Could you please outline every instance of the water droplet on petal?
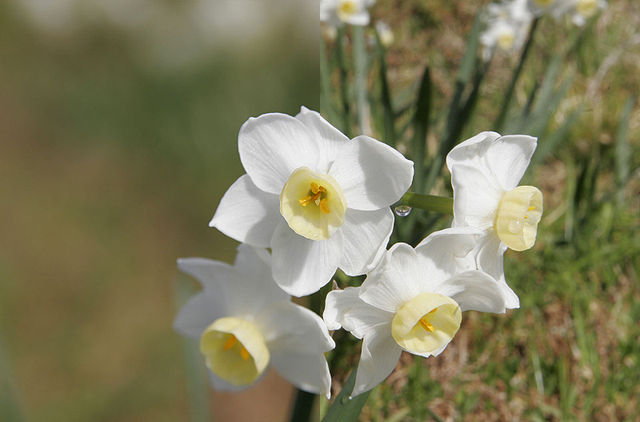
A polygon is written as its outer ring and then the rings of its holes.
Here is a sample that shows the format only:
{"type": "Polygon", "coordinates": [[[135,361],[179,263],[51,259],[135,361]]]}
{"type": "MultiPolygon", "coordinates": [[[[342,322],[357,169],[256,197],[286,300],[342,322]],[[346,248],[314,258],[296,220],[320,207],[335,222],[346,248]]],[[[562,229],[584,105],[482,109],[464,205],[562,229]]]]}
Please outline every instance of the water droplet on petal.
{"type": "Polygon", "coordinates": [[[394,210],[396,214],[400,217],[405,217],[409,215],[412,209],[410,206],[404,205],[398,205],[400,206],[396,206],[394,210]]]}

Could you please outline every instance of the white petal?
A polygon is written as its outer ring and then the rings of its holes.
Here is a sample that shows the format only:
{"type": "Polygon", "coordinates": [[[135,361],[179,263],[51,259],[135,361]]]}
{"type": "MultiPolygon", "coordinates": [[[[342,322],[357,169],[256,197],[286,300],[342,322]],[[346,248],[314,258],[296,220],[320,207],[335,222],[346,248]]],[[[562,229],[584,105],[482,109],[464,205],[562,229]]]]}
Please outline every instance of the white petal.
{"type": "Polygon", "coordinates": [[[345,215],[345,223],[340,229],[343,235],[344,251],[339,267],[347,274],[353,276],[366,273],[376,265],[385,251],[393,228],[394,220],[393,213],[390,208],[385,208],[375,211],[363,211],[348,209],[345,215]]]}
{"type": "Polygon", "coordinates": [[[482,132],[468,139],[454,147],[448,154],[446,158],[446,164],[450,171],[453,166],[460,164],[474,165],[478,166],[484,164],[482,157],[485,155],[487,150],[493,141],[499,138],[501,134],[486,131],[488,132],[482,132]]]}
{"type": "Polygon", "coordinates": [[[501,198],[504,192],[497,184],[497,180],[491,178],[492,176],[478,167],[464,164],[459,164],[451,168],[451,181],[454,192],[454,221],[453,226],[470,226],[484,229],[492,226],[495,219],[495,215],[501,198]]]}
{"type": "Polygon", "coordinates": [[[217,300],[213,293],[207,290],[199,293],[190,298],[181,308],[173,324],[174,329],[185,336],[198,340],[206,328],[217,319],[225,316],[227,311],[223,296],[220,295],[217,300]]]}
{"type": "Polygon", "coordinates": [[[191,276],[200,282],[205,289],[210,289],[217,292],[226,292],[230,280],[235,280],[235,271],[231,266],[223,262],[213,260],[205,258],[193,257],[191,258],[179,258],[177,262],[179,270],[191,276]]]}
{"type": "Polygon", "coordinates": [[[288,293],[298,297],[308,295],[315,292],[330,281],[339,264],[343,250],[343,240],[340,231],[335,232],[330,239],[314,241],[297,235],[284,221],[277,226],[271,241],[272,255],[272,271],[274,279],[279,286],[288,293]]]}
{"type": "Polygon", "coordinates": [[[477,245],[479,236],[484,235],[484,231],[469,227],[457,227],[434,232],[418,244],[415,249],[423,272],[427,274],[424,291],[434,291],[435,286],[460,272],[476,269],[475,255],[471,253],[477,245]]]}
{"type": "Polygon", "coordinates": [[[414,249],[409,245],[402,243],[395,243],[387,253],[379,267],[366,278],[361,288],[360,298],[369,304],[385,311],[395,313],[400,305],[413,298],[423,291],[422,287],[425,283],[425,278],[429,276],[423,272],[414,249]]]}
{"type": "Polygon", "coordinates": [[[314,354],[324,353],[334,348],[335,344],[329,335],[326,325],[320,317],[308,309],[290,302],[284,302],[265,309],[256,319],[256,323],[259,327],[271,352],[278,351],[285,353],[290,352],[314,354]]]}
{"type": "Polygon", "coordinates": [[[504,296],[498,282],[489,275],[481,271],[475,270],[459,273],[446,282],[439,286],[436,292],[450,297],[456,301],[460,307],[462,311],[472,310],[484,312],[503,313],[506,311],[504,296]]]}
{"type": "Polygon", "coordinates": [[[291,297],[277,285],[271,276],[270,254],[264,249],[258,249],[246,244],[239,245],[234,267],[236,274],[235,280],[228,286],[229,292],[228,296],[229,306],[234,314],[257,314],[263,308],[279,302],[288,303],[291,297]]]}
{"type": "Polygon", "coordinates": [[[373,388],[384,380],[394,369],[400,357],[402,350],[393,339],[391,335],[391,328],[389,324],[385,330],[380,330],[376,334],[365,337],[363,342],[360,361],[358,366],[355,384],[352,396],[356,396],[373,388]]]}
{"type": "Polygon", "coordinates": [[[385,144],[367,136],[358,136],[344,146],[330,169],[329,174],[335,178],[341,186],[349,208],[364,210],[375,210],[389,206],[400,199],[403,194],[409,189],[413,178],[413,162],[408,160],[397,151],[385,144]]]}
{"type": "Polygon", "coordinates": [[[331,164],[339,154],[339,151],[350,139],[333,126],[317,112],[310,110],[303,106],[299,114],[295,116],[298,120],[302,121],[313,134],[318,144],[318,151],[319,155],[318,159],[317,168],[317,172],[327,173],[331,164]]]}
{"type": "Polygon", "coordinates": [[[311,133],[303,123],[294,117],[278,113],[269,113],[246,121],[241,128],[238,137],[238,142],[240,157],[243,166],[257,187],[266,192],[279,195],[290,174],[297,168],[305,166],[314,169],[318,158],[318,147],[311,133]]]}
{"type": "Polygon", "coordinates": [[[493,231],[488,231],[485,235],[479,239],[477,249],[477,268],[489,274],[499,283],[504,295],[507,309],[515,309],[520,307],[519,298],[511,288],[507,285],[504,272],[504,254],[507,248],[500,240],[493,231]]]}
{"type": "Polygon", "coordinates": [[[279,196],[264,192],[256,187],[249,176],[245,174],[238,179],[227,191],[221,201],[209,226],[217,228],[226,235],[239,241],[261,247],[268,247],[276,224],[282,220],[279,210],[279,196]]]}
{"type": "Polygon", "coordinates": [[[286,379],[299,388],[305,391],[318,394],[322,394],[330,398],[331,377],[326,359],[323,354],[276,353],[273,353],[271,357],[271,363],[276,370],[286,379]]]}
{"type": "Polygon", "coordinates": [[[359,298],[360,288],[349,287],[344,290],[336,290],[329,293],[326,298],[323,317],[327,326],[330,330],[336,330],[342,327],[356,337],[360,339],[374,331],[379,330],[381,326],[386,326],[391,323],[394,314],[374,307],[366,303],[359,298]]]}
{"type": "Polygon", "coordinates": [[[506,191],[514,189],[518,184],[525,172],[530,162],[532,156],[536,148],[536,138],[524,135],[508,135],[500,138],[491,143],[486,153],[486,160],[487,164],[497,179],[502,189],[506,191]]]}

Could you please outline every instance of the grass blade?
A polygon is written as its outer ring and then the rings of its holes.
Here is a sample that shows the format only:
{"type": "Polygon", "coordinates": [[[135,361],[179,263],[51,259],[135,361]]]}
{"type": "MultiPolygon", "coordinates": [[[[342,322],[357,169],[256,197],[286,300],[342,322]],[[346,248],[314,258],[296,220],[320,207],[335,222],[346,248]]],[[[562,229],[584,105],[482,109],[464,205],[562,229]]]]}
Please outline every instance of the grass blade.
{"type": "Polygon", "coordinates": [[[628,131],[630,116],[635,104],[633,98],[629,98],[626,103],[616,132],[615,143],[615,171],[617,191],[617,201],[620,205],[624,200],[624,193],[625,183],[630,173],[630,165],[629,160],[631,155],[630,146],[628,139],[628,131]]]}

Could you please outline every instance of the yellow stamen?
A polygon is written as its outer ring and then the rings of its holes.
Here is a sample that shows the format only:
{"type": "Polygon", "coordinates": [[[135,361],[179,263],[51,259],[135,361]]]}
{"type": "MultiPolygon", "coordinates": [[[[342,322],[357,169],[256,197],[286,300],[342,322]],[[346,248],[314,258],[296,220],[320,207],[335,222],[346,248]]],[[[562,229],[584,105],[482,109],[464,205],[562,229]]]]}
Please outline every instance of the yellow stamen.
{"type": "Polygon", "coordinates": [[[330,209],[326,199],[327,191],[325,187],[319,185],[315,182],[310,182],[310,189],[308,195],[298,200],[299,204],[305,207],[309,205],[312,202],[321,209],[323,213],[330,214],[330,209]]]}
{"type": "Polygon", "coordinates": [[[529,206],[528,209],[528,211],[532,211],[536,209],[536,207],[534,206],[529,206]]]}
{"type": "Polygon", "coordinates": [[[321,211],[327,214],[331,213],[326,199],[322,199],[319,204],[321,211]]]}
{"type": "Polygon", "coordinates": [[[438,308],[437,307],[432,310],[426,314],[419,320],[419,324],[427,331],[431,332],[435,331],[433,326],[428,320],[428,316],[436,312],[438,308]]]}
{"type": "Polygon", "coordinates": [[[246,348],[244,347],[243,346],[240,352],[241,358],[246,361],[247,360],[249,359],[250,355],[246,348]]]}
{"type": "Polygon", "coordinates": [[[224,344],[222,349],[226,351],[229,350],[238,342],[237,338],[233,335],[230,335],[226,342],[224,344]]]}

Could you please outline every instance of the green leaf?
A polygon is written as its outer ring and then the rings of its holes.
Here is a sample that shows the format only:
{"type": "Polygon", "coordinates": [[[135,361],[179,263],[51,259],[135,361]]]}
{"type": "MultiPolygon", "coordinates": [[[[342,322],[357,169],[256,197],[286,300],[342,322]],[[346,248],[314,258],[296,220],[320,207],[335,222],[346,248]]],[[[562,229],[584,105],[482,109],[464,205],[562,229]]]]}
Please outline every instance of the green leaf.
{"type": "Polygon", "coordinates": [[[414,190],[419,193],[423,193],[425,172],[424,165],[427,153],[426,148],[426,140],[429,122],[431,105],[431,91],[432,83],[428,66],[424,71],[421,81],[416,102],[416,110],[413,121],[414,133],[412,147],[412,157],[414,161],[414,190]]]}
{"type": "Polygon", "coordinates": [[[631,154],[630,145],[628,141],[628,131],[630,116],[635,104],[634,98],[629,98],[626,103],[616,132],[615,143],[615,171],[617,190],[617,200],[619,204],[623,202],[625,185],[630,173],[630,161],[631,154]]]}
{"type": "Polygon", "coordinates": [[[357,372],[357,368],[354,369],[345,383],[341,391],[329,408],[322,422],[353,422],[358,420],[360,413],[368,398],[371,390],[350,399],[351,392],[353,391],[357,372]]]}
{"type": "Polygon", "coordinates": [[[22,414],[20,408],[15,392],[15,390],[11,382],[10,372],[3,351],[1,342],[0,344],[0,420],[5,421],[13,421],[17,422],[23,420],[22,414]]]}
{"type": "Polygon", "coordinates": [[[506,92],[498,115],[493,126],[493,130],[500,132],[502,131],[503,127],[515,89],[516,85],[533,42],[534,34],[538,24],[539,18],[535,18],[531,24],[526,43],[521,53],[518,65],[516,67],[512,73],[510,83],[506,92]]]}
{"type": "Polygon", "coordinates": [[[379,60],[379,79],[381,90],[381,102],[383,110],[383,119],[384,141],[394,148],[396,144],[395,119],[395,115],[393,109],[387,74],[386,55],[386,51],[381,41],[379,36],[376,30],[377,52],[379,60]]]}

